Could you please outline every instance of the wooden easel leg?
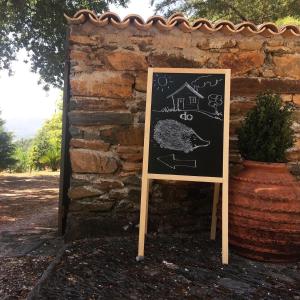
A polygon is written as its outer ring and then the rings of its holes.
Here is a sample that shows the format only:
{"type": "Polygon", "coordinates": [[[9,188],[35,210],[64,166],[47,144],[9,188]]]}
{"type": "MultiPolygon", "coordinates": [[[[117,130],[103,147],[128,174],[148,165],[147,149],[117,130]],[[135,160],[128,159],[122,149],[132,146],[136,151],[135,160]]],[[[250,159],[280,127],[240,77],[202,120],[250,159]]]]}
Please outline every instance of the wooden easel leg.
{"type": "Polygon", "coordinates": [[[217,215],[217,208],[219,200],[220,187],[220,183],[215,183],[214,186],[213,207],[212,208],[211,226],[210,238],[211,240],[215,240],[216,236],[217,215]]]}
{"type": "Polygon", "coordinates": [[[228,264],[228,181],[224,182],[223,181],[222,190],[222,263],[224,264],[228,264]]]}
{"type": "Polygon", "coordinates": [[[148,232],[148,208],[149,198],[149,194],[152,188],[152,180],[148,180],[147,185],[148,183],[148,188],[147,186],[148,190],[147,196],[146,207],[146,218],[145,233],[146,235],[148,232]]]}
{"type": "Polygon", "coordinates": [[[138,255],[137,260],[139,260],[143,259],[144,255],[144,250],[145,236],[146,230],[147,216],[148,200],[149,180],[144,176],[143,175],[142,182],[141,200],[140,215],[139,234],[138,255]]]}

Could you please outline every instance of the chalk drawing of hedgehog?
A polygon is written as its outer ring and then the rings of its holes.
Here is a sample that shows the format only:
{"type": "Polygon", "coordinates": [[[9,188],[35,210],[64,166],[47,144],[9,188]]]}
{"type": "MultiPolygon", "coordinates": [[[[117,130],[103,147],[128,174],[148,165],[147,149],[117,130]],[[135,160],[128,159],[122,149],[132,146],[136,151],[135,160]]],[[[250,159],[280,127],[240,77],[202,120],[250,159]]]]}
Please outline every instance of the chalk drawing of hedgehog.
{"type": "Polygon", "coordinates": [[[205,140],[198,136],[194,130],[186,125],[175,120],[168,119],[164,120],[161,120],[156,123],[154,130],[154,140],[159,144],[161,148],[164,148],[172,150],[182,151],[186,153],[192,152],[197,148],[202,147],[206,147],[210,145],[210,141],[205,140]]]}

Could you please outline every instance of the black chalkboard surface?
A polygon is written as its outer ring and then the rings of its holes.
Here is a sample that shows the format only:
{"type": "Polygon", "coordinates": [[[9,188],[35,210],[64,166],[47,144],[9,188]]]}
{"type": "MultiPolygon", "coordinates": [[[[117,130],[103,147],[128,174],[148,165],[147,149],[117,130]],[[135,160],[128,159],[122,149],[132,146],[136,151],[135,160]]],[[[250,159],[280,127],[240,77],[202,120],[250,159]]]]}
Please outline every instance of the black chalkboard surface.
{"type": "Polygon", "coordinates": [[[153,71],[152,80],[149,144],[148,173],[157,174],[166,174],[196,176],[215,177],[223,177],[223,143],[225,87],[225,74],[215,73],[199,73],[199,70],[192,69],[183,73],[175,72],[170,69],[170,72],[157,72],[153,71]]]}

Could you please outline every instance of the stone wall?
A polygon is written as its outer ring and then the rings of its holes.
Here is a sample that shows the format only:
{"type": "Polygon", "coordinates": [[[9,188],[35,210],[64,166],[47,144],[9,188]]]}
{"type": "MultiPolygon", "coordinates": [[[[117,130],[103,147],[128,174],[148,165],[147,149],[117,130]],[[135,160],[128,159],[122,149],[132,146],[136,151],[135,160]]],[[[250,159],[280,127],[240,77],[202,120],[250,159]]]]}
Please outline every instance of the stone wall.
{"type": "MultiPolygon", "coordinates": [[[[294,128],[297,134],[296,146],[288,152],[289,164],[293,172],[299,172],[300,144],[300,39],[295,36],[270,33],[266,36],[258,33],[247,33],[201,30],[185,31],[179,26],[173,26],[171,30],[164,30],[154,24],[141,29],[133,19],[128,19],[125,26],[118,25],[114,18],[107,18],[108,22],[103,25],[100,17],[97,21],[83,13],[84,18],[69,19],[71,24],[69,37],[70,77],[69,129],[71,136],[69,152],[72,166],[71,185],[69,191],[70,201],[67,218],[67,238],[71,239],[86,236],[105,234],[120,234],[136,230],[139,220],[140,182],[142,159],[147,68],[156,67],[230,68],[232,72],[231,88],[230,155],[231,173],[239,166],[241,161],[236,145],[236,130],[248,109],[253,108],[255,95],[264,89],[273,89],[280,93],[286,101],[293,100],[298,108],[295,114],[294,128]]],[[[210,184],[162,182],[154,181],[152,188],[149,206],[150,230],[164,231],[201,230],[208,227],[212,188],[210,184]]]]}

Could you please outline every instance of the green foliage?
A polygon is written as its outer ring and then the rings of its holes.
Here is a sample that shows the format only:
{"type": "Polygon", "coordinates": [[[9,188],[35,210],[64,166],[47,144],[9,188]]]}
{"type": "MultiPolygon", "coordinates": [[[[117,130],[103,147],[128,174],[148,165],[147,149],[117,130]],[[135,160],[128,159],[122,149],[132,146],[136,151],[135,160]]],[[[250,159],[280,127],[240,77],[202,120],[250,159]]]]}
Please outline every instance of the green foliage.
{"type": "MultiPolygon", "coordinates": [[[[111,3],[125,6],[128,0],[96,0],[94,1],[82,0],[7,0],[5,1],[0,1],[0,69],[8,69],[11,73],[11,61],[15,60],[17,52],[24,47],[28,51],[31,62],[32,71],[40,73],[41,78],[41,82],[53,85],[57,87],[61,87],[63,82],[64,51],[66,31],[66,24],[63,13],[72,16],[79,9],[85,8],[101,12],[108,10],[108,4],[111,3]]],[[[45,85],[46,90],[49,85],[45,85]]]]}
{"type": "Polygon", "coordinates": [[[283,18],[279,19],[276,21],[276,25],[280,26],[289,25],[296,25],[300,26],[300,18],[296,18],[290,16],[283,18]]]}
{"type": "Polygon", "coordinates": [[[40,159],[40,162],[50,167],[52,171],[54,171],[58,170],[60,162],[61,149],[60,148],[55,146],[51,143],[50,142],[49,148],[45,153],[40,159]]]}
{"type": "Polygon", "coordinates": [[[52,171],[55,171],[59,168],[61,151],[62,120],[62,113],[60,109],[59,111],[55,113],[51,119],[45,122],[41,129],[38,132],[33,141],[29,154],[30,168],[32,169],[41,170],[47,167],[51,168],[52,171]]]}
{"type": "Polygon", "coordinates": [[[295,108],[292,102],[283,103],[283,102],[279,95],[275,94],[270,91],[268,91],[257,96],[256,101],[256,105],[253,109],[249,111],[241,127],[238,131],[239,148],[242,156],[246,159],[265,162],[284,162],[286,150],[294,145],[294,133],[291,127],[292,123],[292,114],[295,108]]]}
{"type": "MultiPolygon", "coordinates": [[[[15,150],[15,146],[12,141],[13,137],[11,133],[6,131],[4,127],[5,122],[0,118],[0,171],[4,170],[14,165],[16,161],[13,157],[14,152],[15,150]]],[[[1,111],[0,114],[1,116],[1,111]]]]}
{"type": "Polygon", "coordinates": [[[237,23],[243,21],[250,21],[259,24],[266,22],[274,22],[279,19],[288,16],[294,17],[296,18],[300,16],[300,0],[254,0],[250,1],[246,0],[231,0],[233,1],[224,0],[152,0],[152,6],[154,3],[157,12],[163,13],[167,16],[175,12],[180,11],[184,12],[192,18],[207,18],[211,20],[216,20],[225,19],[237,23]]]}
{"type": "Polygon", "coordinates": [[[15,142],[15,150],[14,157],[16,161],[15,165],[11,168],[11,170],[18,173],[20,172],[24,172],[28,171],[30,167],[29,154],[29,150],[33,141],[30,139],[22,139],[15,142]]]}

